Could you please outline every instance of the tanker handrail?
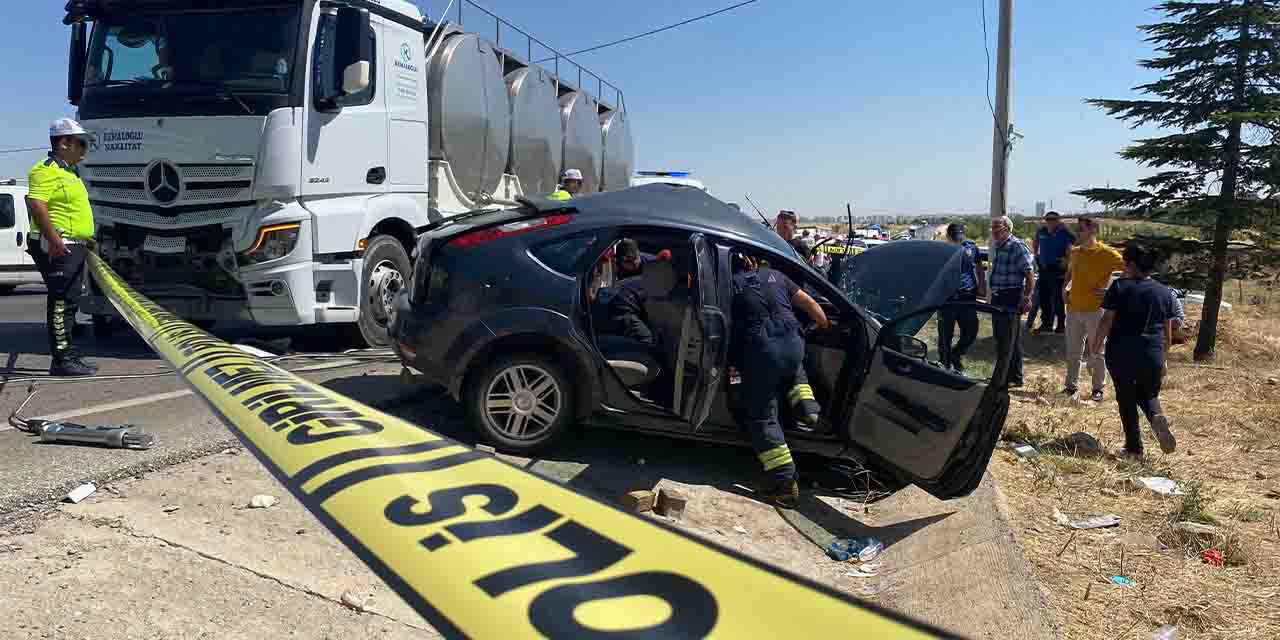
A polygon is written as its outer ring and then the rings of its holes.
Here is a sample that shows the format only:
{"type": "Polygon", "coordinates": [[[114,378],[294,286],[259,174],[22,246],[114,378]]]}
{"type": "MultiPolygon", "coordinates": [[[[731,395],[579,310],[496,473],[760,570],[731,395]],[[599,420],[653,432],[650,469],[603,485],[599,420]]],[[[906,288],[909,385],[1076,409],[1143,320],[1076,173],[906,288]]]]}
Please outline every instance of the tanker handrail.
{"type": "Polygon", "coordinates": [[[625,97],[620,89],[597,74],[570,59],[559,51],[534,36],[523,29],[471,0],[463,0],[457,3],[457,26],[464,26],[463,19],[464,5],[469,5],[495,19],[495,35],[494,44],[501,49],[501,35],[503,25],[526,37],[526,62],[530,65],[539,65],[548,60],[555,60],[555,66],[553,70],[558,92],[561,77],[559,65],[561,57],[578,70],[577,89],[591,95],[590,91],[585,88],[582,80],[584,74],[596,79],[597,89],[594,98],[598,101],[603,101],[605,86],[609,87],[615,93],[617,110],[625,112],[625,97]],[[536,62],[533,57],[533,46],[534,42],[555,56],[536,62]]]}

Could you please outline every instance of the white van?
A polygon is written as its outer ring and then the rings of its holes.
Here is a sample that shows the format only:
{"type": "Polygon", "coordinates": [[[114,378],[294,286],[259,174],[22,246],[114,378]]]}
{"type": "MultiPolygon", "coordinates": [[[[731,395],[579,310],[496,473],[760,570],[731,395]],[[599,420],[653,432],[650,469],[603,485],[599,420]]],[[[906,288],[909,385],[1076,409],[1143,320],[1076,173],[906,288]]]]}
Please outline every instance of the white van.
{"type": "Polygon", "coordinates": [[[0,295],[12,293],[18,286],[30,284],[42,284],[42,279],[26,249],[29,220],[25,203],[27,186],[14,179],[0,181],[0,295]]]}

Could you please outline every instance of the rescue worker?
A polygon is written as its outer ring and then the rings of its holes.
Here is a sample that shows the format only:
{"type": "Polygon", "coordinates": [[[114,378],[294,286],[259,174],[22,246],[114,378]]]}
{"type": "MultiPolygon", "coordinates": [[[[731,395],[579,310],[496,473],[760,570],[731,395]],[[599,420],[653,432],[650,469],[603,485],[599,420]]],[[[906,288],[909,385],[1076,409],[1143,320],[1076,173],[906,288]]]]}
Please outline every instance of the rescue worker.
{"type": "Polygon", "coordinates": [[[583,176],[580,170],[571,168],[564,171],[561,177],[561,183],[555,192],[549,194],[548,199],[553,200],[564,201],[569,200],[578,194],[582,187],[583,181],[583,176]]]}
{"type": "Polygon", "coordinates": [[[785,508],[794,508],[799,496],[795,465],[778,418],[777,390],[801,366],[804,355],[804,343],[800,333],[800,324],[792,309],[796,306],[805,312],[823,329],[831,325],[818,303],[784,274],[766,267],[758,268],[754,259],[740,254],[735,257],[735,273],[732,280],[733,334],[731,338],[730,363],[741,376],[740,398],[738,416],[749,435],[766,477],[757,490],[762,498],[785,508]]]}
{"type": "Polygon", "coordinates": [[[26,202],[33,229],[28,236],[28,250],[46,285],[47,291],[46,319],[52,360],[50,376],[87,376],[97,372],[97,367],[84,361],[72,348],[72,332],[84,283],[87,255],[92,248],[95,226],[86,188],[78,173],[77,165],[85,156],[89,136],[79,123],[68,117],[53,122],[49,128],[51,148],[47,158],[37,163],[29,172],[29,189],[26,202]]]}
{"type": "MultiPolygon", "coordinates": [[[[788,421],[808,429],[818,423],[821,410],[808,380],[804,365],[802,360],[793,377],[781,381],[790,407],[787,415],[794,420],[788,421]]],[[[774,231],[787,242],[802,261],[808,262],[809,254],[808,249],[796,235],[798,217],[794,211],[784,209],[779,211],[775,219],[774,231]]]]}

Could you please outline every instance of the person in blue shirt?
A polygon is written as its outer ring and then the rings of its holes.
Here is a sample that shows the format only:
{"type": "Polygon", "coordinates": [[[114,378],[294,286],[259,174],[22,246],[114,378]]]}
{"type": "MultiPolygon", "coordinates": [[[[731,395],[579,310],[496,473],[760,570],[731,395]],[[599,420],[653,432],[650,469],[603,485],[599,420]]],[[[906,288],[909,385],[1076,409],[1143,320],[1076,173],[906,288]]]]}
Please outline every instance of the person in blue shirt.
{"type": "MultiPolygon", "coordinates": [[[[964,369],[962,359],[975,342],[978,334],[979,324],[976,307],[952,307],[939,311],[938,338],[939,354],[942,364],[962,373],[964,369]],[[952,340],[957,324],[960,330],[959,340],[953,344],[952,340]]],[[[979,250],[976,244],[966,238],[964,224],[952,223],[946,228],[946,243],[961,246],[962,254],[960,285],[949,301],[975,303],[979,297],[979,291],[985,281],[985,270],[979,263],[979,250]]]]}
{"type": "Polygon", "coordinates": [[[1033,240],[1033,251],[1039,267],[1038,288],[1039,292],[1040,326],[1036,333],[1050,331],[1061,334],[1065,333],[1066,310],[1062,293],[1070,251],[1076,240],[1075,236],[1065,225],[1061,224],[1061,215],[1055,211],[1050,211],[1044,216],[1045,225],[1038,230],[1033,240]]]}
{"type": "Polygon", "coordinates": [[[1131,244],[1124,251],[1125,277],[1115,280],[1106,291],[1101,305],[1104,312],[1100,325],[1090,344],[1090,353],[1099,353],[1105,343],[1105,362],[1112,379],[1125,437],[1124,451],[1127,456],[1140,457],[1143,453],[1143,443],[1139,426],[1139,411],[1145,414],[1163,452],[1172,453],[1176,447],[1176,441],[1158,398],[1167,365],[1167,357],[1172,341],[1172,325],[1175,315],[1174,298],[1168,287],[1150,278],[1158,258],[1149,248],[1131,244]]]}

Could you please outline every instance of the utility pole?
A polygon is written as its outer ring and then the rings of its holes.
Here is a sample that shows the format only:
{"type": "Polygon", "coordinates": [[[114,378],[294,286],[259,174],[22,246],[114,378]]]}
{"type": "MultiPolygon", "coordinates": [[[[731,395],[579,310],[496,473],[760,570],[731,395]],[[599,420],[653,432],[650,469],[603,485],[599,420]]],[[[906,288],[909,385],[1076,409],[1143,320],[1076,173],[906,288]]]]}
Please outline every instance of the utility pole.
{"type": "Polygon", "coordinates": [[[995,109],[993,132],[992,182],[991,186],[990,216],[994,218],[1005,215],[1007,210],[1008,176],[1008,160],[1011,147],[1010,104],[1010,81],[1012,38],[1012,22],[1013,0],[1001,0],[999,23],[995,109]]]}

